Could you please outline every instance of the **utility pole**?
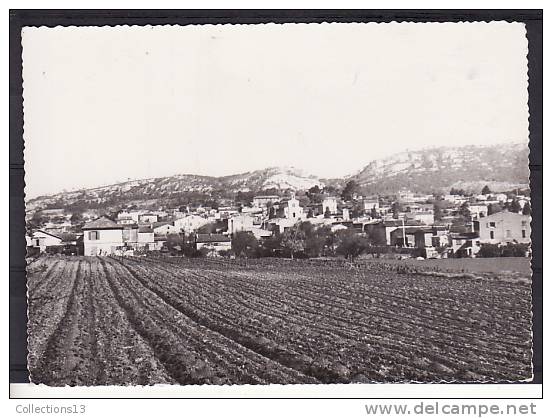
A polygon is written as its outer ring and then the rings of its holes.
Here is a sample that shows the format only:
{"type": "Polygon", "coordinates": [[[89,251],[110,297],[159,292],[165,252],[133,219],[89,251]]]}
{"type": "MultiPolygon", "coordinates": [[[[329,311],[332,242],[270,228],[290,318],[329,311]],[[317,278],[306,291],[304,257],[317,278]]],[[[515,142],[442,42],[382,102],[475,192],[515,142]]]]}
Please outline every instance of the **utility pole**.
{"type": "Polygon", "coordinates": [[[402,223],[403,239],[403,247],[406,248],[406,241],[405,224],[404,217],[401,218],[402,223]]]}

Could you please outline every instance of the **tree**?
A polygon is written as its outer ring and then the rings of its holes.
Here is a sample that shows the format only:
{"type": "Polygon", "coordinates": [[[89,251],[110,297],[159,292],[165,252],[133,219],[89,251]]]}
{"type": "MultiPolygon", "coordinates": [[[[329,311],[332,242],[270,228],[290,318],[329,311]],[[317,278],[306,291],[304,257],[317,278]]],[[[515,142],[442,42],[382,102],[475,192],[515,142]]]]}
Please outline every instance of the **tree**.
{"type": "Polygon", "coordinates": [[[363,216],[364,212],[363,207],[359,202],[355,202],[352,207],[351,212],[351,217],[354,218],[358,218],[362,216],[363,216]]]}
{"type": "Polygon", "coordinates": [[[47,218],[43,216],[40,212],[35,212],[31,218],[31,219],[27,221],[27,227],[28,225],[31,229],[36,228],[40,228],[47,220],[47,218]]]}
{"type": "Polygon", "coordinates": [[[350,180],[346,185],[341,194],[342,199],[346,201],[348,201],[352,200],[354,194],[358,192],[359,190],[359,186],[354,180],[350,180]]]}
{"type": "Polygon", "coordinates": [[[339,236],[340,242],[337,248],[337,253],[342,255],[346,258],[352,261],[368,249],[370,245],[369,240],[365,237],[351,230],[344,230],[339,236]]]}
{"type": "Polygon", "coordinates": [[[241,190],[237,192],[235,199],[236,203],[241,203],[242,205],[246,205],[246,206],[251,204],[255,193],[250,191],[251,192],[245,192],[241,190]]]}
{"type": "Polygon", "coordinates": [[[434,215],[434,219],[438,221],[443,219],[443,213],[441,207],[440,201],[436,201],[433,205],[434,215]]]}
{"type": "Polygon", "coordinates": [[[462,217],[467,221],[471,221],[472,219],[469,204],[468,202],[464,202],[460,207],[458,213],[458,214],[462,217]]]}
{"type": "Polygon", "coordinates": [[[304,251],[305,247],[305,233],[300,229],[298,225],[295,226],[286,230],[282,235],[281,244],[283,248],[287,249],[290,253],[291,259],[293,259],[296,253],[304,251]]]}
{"type": "Polygon", "coordinates": [[[336,235],[332,230],[330,225],[324,225],[318,227],[316,231],[317,236],[323,239],[324,243],[323,248],[325,250],[329,250],[332,255],[335,251],[336,235]]]}
{"type": "Polygon", "coordinates": [[[478,257],[485,258],[490,258],[499,257],[501,256],[501,252],[500,247],[496,244],[489,244],[485,243],[481,245],[480,250],[477,255],[478,257]]]}
{"type": "Polygon", "coordinates": [[[510,204],[508,209],[509,211],[514,213],[518,213],[522,210],[521,206],[519,202],[516,198],[513,198],[510,204]]]}
{"type": "Polygon", "coordinates": [[[219,207],[219,202],[215,199],[209,199],[205,201],[204,204],[207,207],[209,207],[213,209],[218,209],[219,207]]]}
{"type": "Polygon", "coordinates": [[[379,218],[379,215],[376,208],[375,209],[375,205],[371,208],[371,212],[370,215],[372,219],[379,218]]]}
{"type": "MultiPolygon", "coordinates": [[[[319,233],[320,228],[308,228],[308,231],[304,231],[305,233],[305,253],[310,257],[318,257],[322,251],[324,247],[325,243],[325,239],[324,235],[319,233]]],[[[310,224],[309,222],[305,222],[302,224],[310,224]]]]}
{"type": "Polygon", "coordinates": [[[523,207],[522,214],[525,215],[529,216],[533,213],[532,212],[531,206],[529,202],[526,202],[524,206],[523,207]]]}
{"type": "Polygon", "coordinates": [[[204,246],[201,250],[197,250],[196,245],[196,235],[193,233],[187,234],[189,235],[182,234],[181,239],[182,244],[181,249],[183,255],[187,257],[200,257],[205,256],[208,251],[204,246]]]}
{"type": "Polygon", "coordinates": [[[313,195],[322,193],[321,192],[321,190],[318,185],[315,185],[308,190],[309,194],[313,195]]]}
{"type": "Polygon", "coordinates": [[[249,232],[243,231],[239,231],[233,235],[231,243],[232,249],[236,255],[236,256],[240,257],[245,256],[249,256],[254,255],[259,245],[257,240],[254,235],[249,232]]]}
{"type": "Polygon", "coordinates": [[[399,217],[400,208],[399,203],[395,201],[395,202],[392,203],[391,209],[393,214],[393,218],[396,219],[400,218],[399,217]]]}
{"type": "Polygon", "coordinates": [[[481,193],[482,195],[486,195],[491,194],[491,191],[488,185],[485,185],[482,190],[481,193]]]}
{"type": "Polygon", "coordinates": [[[263,240],[262,244],[261,251],[262,256],[270,256],[274,255],[277,251],[281,249],[281,241],[282,237],[280,234],[276,234],[264,240],[263,240]]]}
{"type": "Polygon", "coordinates": [[[72,224],[78,224],[82,222],[83,222],[83,217],[81,212],[75,211],[74,211],[71,216],[70,220],[72,224]]]}
{"type": "Polygon", "coordinates": [[[467,195],[466,191],[462,189],[457,189],[453,187],[450,191],[450,195],[458,195],[463,196],[467,195]]]}
{"type": "Polygon", "coordinates": [[[322,190],[323,193],[329,194],[331,195],[337,193],[337,189],[333,186],[329,185],[325,186],[324,187],[322,190]]]}

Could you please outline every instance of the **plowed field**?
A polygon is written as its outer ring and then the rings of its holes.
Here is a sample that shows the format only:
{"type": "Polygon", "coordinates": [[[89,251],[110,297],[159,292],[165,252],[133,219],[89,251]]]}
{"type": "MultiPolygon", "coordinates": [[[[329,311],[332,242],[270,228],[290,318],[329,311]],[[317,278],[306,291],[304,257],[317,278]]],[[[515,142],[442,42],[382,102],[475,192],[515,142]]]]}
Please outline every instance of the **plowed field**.
{"type": "Polygon", "coordinates": [[[56,386],[70,385],[227,384],[392,382],[411,381],[433,382],[518,381],[531,378],[531,287],[528,278],[516,280],[488,276],[434,275],[371,263],[367,268],[346,268],[343,264],[319,263],[273,259],[239,262],[198,259],[126,259],[78,257],[44,257],[31,264],[28,269],[29,303],[29,366],[32,382],[56,386]]]}

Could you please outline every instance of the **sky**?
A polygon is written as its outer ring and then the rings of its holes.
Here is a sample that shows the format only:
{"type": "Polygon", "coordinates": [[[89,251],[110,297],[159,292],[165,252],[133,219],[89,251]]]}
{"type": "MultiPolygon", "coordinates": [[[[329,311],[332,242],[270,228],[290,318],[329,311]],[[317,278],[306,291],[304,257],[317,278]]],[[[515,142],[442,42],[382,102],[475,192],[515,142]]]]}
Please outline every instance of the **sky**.
{"type": "Polygon", "coordinates": [[[177,174],[228,175],[276,166],[293,166],[323,178],[340,177],[357,172],[371,161],[398,152],[438,146],[484,145],[528,141],[527,42],[523,24],[499,22],[491,23],[287,24],[241,25],[23,28],[23,55],[26,198],[84,187],[93,187],[132,179],[158,177],[177,174]]]}

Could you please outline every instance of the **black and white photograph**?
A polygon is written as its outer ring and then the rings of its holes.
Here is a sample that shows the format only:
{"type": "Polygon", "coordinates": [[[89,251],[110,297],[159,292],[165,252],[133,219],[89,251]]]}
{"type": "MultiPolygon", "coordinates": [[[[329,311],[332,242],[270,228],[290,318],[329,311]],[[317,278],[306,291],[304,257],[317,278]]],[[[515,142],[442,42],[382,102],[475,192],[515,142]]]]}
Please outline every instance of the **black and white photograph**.
{"type": "Polygon", "coordinates": [[[185,385],[304,385],[396,383],[525,383],[534,381],[532,314],[532,205],[529,172],[528,41],[524,23],[491,20],[486,22],[301,23],[23,27],[22,34],[28,357],[30,383],[55,387],[185,385]]]}

